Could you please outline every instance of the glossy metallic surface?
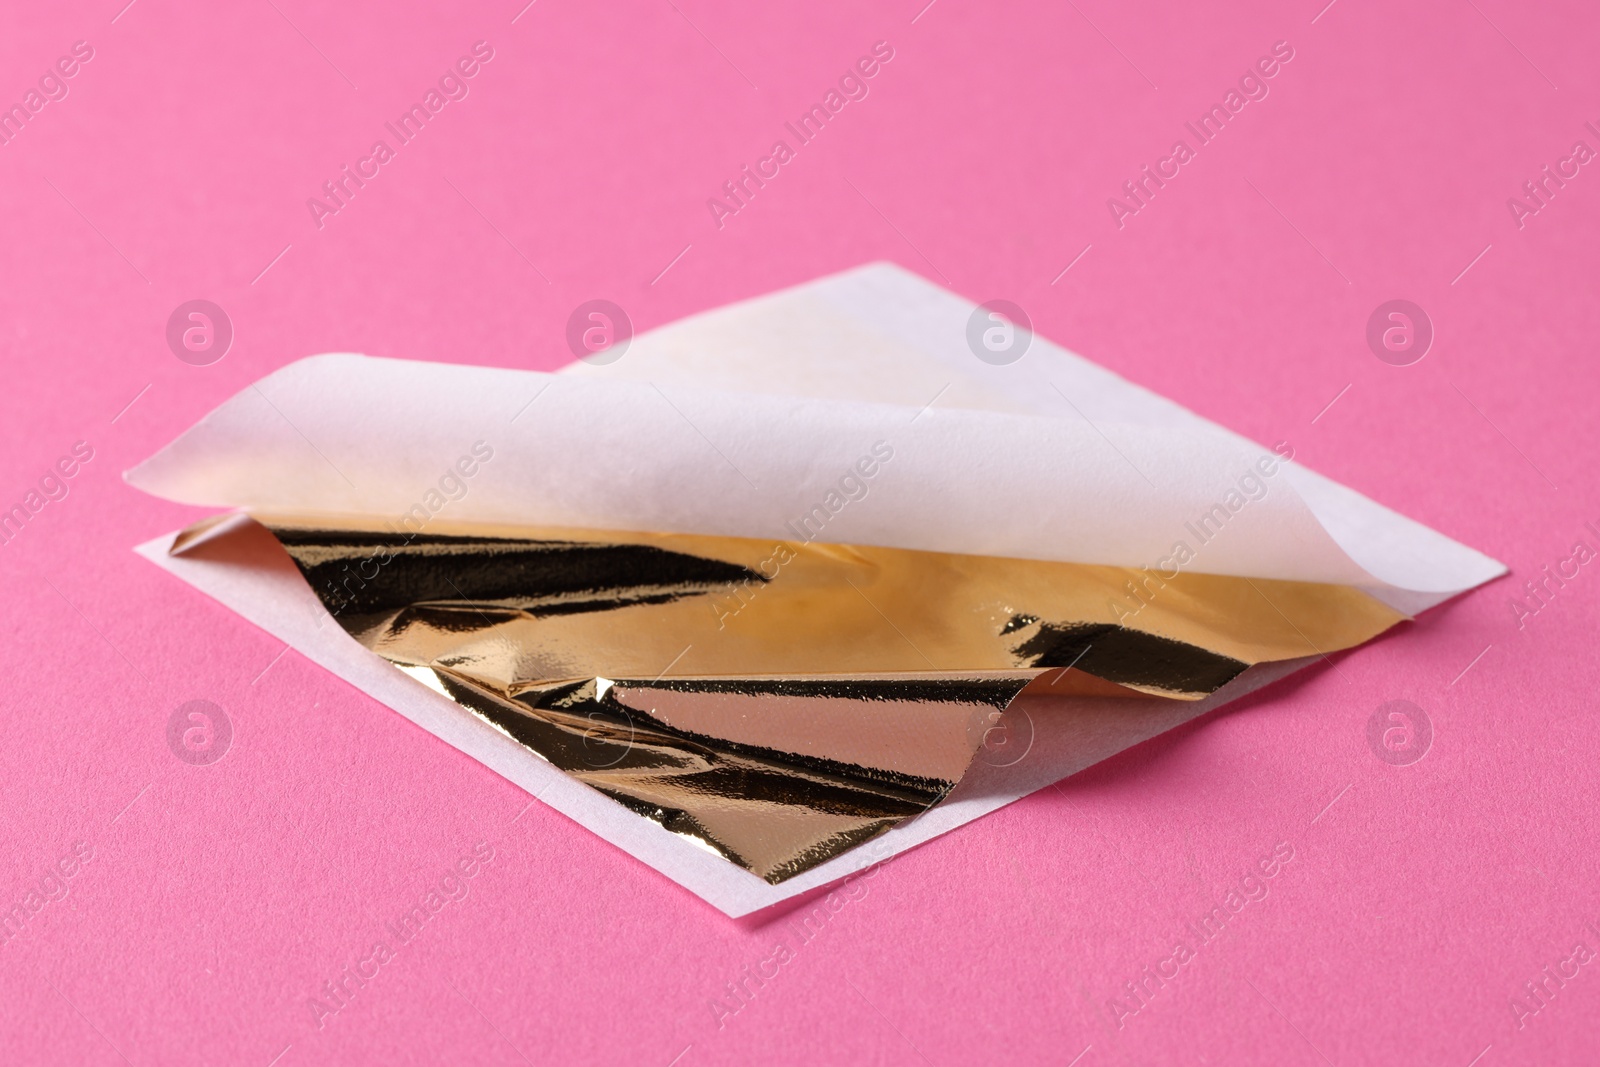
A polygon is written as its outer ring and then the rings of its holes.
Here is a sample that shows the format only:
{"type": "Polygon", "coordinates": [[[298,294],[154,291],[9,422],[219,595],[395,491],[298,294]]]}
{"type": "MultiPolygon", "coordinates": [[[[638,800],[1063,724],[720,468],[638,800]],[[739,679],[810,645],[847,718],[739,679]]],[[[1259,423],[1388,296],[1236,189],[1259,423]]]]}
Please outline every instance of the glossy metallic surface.
{"type": "MultiPolygon", "coordinates": [[[[994,718],[1025,688],[1065,695],[1203,698],[1255,663],[1324,653],[1362,643],[1402,618],[1370,596],[1344,587],[1244,579],[814,543],[567,530],[431,527],[426,535],[339,519],[255,516],[276,535],[329,611],[358,641],[567,773],[773,883],[817,865],[939,802],[961,778],[994,718]]],[[[197,527],[173,551],[205,534],[197,527]]]]}

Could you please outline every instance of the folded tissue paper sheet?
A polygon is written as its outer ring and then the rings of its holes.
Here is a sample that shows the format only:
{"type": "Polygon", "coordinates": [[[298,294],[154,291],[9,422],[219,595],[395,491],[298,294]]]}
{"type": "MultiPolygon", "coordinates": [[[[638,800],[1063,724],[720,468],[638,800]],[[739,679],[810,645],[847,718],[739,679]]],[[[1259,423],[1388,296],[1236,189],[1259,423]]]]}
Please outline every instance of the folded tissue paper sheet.
{"type": "Polygon", "coordinates": [[[150,559],[731,915],[743,915],[838,879],[1030,793],[1503,573],[1500,564],[1294,463],[1287,448],[1265,449],[892,265],[875,264],[659,328],[555,374],[330,354],[294,362],[239,393],[125,477],[138,489],[225,512],[139,548],[150,559]],[[978,359],[968,337],[1006,330],[1012,362],[978,359]]]}

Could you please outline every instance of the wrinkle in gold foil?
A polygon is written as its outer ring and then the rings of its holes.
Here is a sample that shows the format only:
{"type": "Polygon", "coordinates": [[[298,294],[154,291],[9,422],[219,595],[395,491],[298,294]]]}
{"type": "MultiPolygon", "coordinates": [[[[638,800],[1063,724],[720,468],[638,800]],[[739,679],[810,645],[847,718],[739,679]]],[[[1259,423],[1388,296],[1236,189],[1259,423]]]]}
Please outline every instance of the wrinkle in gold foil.
{"type": "MultiPolygon", "coordinates": [[[[1326,653],[1364,642],[1403,617],[1357,589],[1182,573],[1153,584],[1147,571],[855,546],[679,535],[472,526],[404,536],[355,520],[256,515],[282,544],[326,607],[356,640],[577,779],[774,884],[821,863],[938,803],[961,778],[997,715],[1025,688],[1062,695],[1149,695],[1201,700],[1256,663],[1326,653]]],[[[184,551],[205,533],[203,524],[181,534],[172,551],[184,551]]]]}

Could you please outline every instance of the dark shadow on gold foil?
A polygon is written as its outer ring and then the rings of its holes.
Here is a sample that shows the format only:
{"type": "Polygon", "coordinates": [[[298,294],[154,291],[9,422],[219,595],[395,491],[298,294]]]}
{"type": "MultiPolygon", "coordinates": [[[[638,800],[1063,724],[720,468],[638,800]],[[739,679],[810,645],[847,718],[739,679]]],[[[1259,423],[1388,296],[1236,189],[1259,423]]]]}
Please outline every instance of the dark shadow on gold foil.
{"type": "Polygon", "coordinates": [[[1247,663],[1192,645],[1108,623],[1050,623],[1031,616],[1016,616],[1002,632],[1028,634],[1015,645],[1018,656],[1027,666],[1048,667],[1068,662],[1084,672],[1117,684],[1187,693],[1212,693],[1247,669],[1247,663]]]}
{"type": "Polygon", "coordinates": [[[509,607],[537,615],[606,611],[633,604],[662,603],[720,588],[730,582],[767,580],[745,566],[644,545],[537,541],[419,535],[406,540],[380,533],[273,528],[318,595],[338,597],[343,611],[355,616],[386,612],[422,603],[509,607]],[[375,574],[369,580],[359,565],[366,560],[375,574]],[[352,581],[351,562],[359,564],[352,581]]]}

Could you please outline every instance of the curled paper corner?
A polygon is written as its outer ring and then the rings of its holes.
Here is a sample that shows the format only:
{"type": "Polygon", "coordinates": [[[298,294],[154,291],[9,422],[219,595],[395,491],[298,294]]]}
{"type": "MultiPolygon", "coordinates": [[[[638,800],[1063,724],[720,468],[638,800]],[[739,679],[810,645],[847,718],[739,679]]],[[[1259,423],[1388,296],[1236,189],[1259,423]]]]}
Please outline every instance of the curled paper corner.
{"type": "Polygon", "coordinates": [[[863,840],[900,851],[1504,572],[1498,563],[1033,336],[1027,359],[1004,368],[975,362],[959,328],[977,307],[893,267],[869,266],[634,337],[626,359],[552,375],[334,354],[291,363],[222,405],[125,478],[135,486],[181,502],[234,509],[267,522],[298,568],[248,573],[218,565],[206,548],[244,535],[238,517],[189,533],[158,561],[484,762],[729,912],[740,915],[839,877],[863,840]],[[746,642],[766,657],[700,662],[707,646],[773,618],[802,619],[867,619],[879,663],[854,661],[826,642],[797,645],[847,669],[819,679],[816,662],[778,662],[779,641],[746,642]],[[941,629],[962,586],[949,571],[878,603],[883,558],[983,560],[1013,568],[994,595],[963,600],[983,639],[953,647],[1002,657],[944,660],[941,629]],[[529,561],[584,549],[615,564],[644,547],[685,556],[644,584],[611,576],[582,590],[549,586],[529,561]],[[1122,676],[1111,652],[1131,641],[1136,664],[1175,663],[1150,637],[1209,650],[1237,664],[1213,676],[1122,676]],[[927,726],[938,699],[861,697],[874,673],[910,694],[946,667],[986,688],[986,699],[946,702],[942,733],[927,726]],[[1285,636],[1268,654],[1210,647],[1250,603],[1285,636]],[[458,588],[412,588],[397,602],[374,603],[372,591],[428,553],[458,588]],[[1031,719],[1024,757],[1001,768],[984,755],[991,735],[1020,711],[1031,719]],[[1027,603],[1051,567],[1069,569],[1084,597],[1058,595],[1047,611],[1027,603]],[[855,559],[837,598],[798,608],[830,566],[855,559]],[[717,778],[788,782],[777,794],[703,788],[717,778]],[[903,742],[919,731],[939,738],[921,765],[903,742]],[[1303,613],[1284,590],[1332,589],[1303,613]],[[783,543],[806,551],[807,568],[773,563],[783,543]],[[302,624],[311,609],[342,624],[311,635],[302,624]],[[1368,619],[1340,639],[1315,628],[1368,619]],[[486,573],[516,574],[511,588],[481,584],[486,573]],[[1185,642],[1199,610],[1210,636],[1185,642]]]}
{"type": "Polygon", "coordinates": [[[183,529],[177,534],[168,550],[169,555],[180,556],[195,550],[214,539],[225,537],[254,521],[247,513],[239,511],[223,513],[200,520],[183,529]]]}

